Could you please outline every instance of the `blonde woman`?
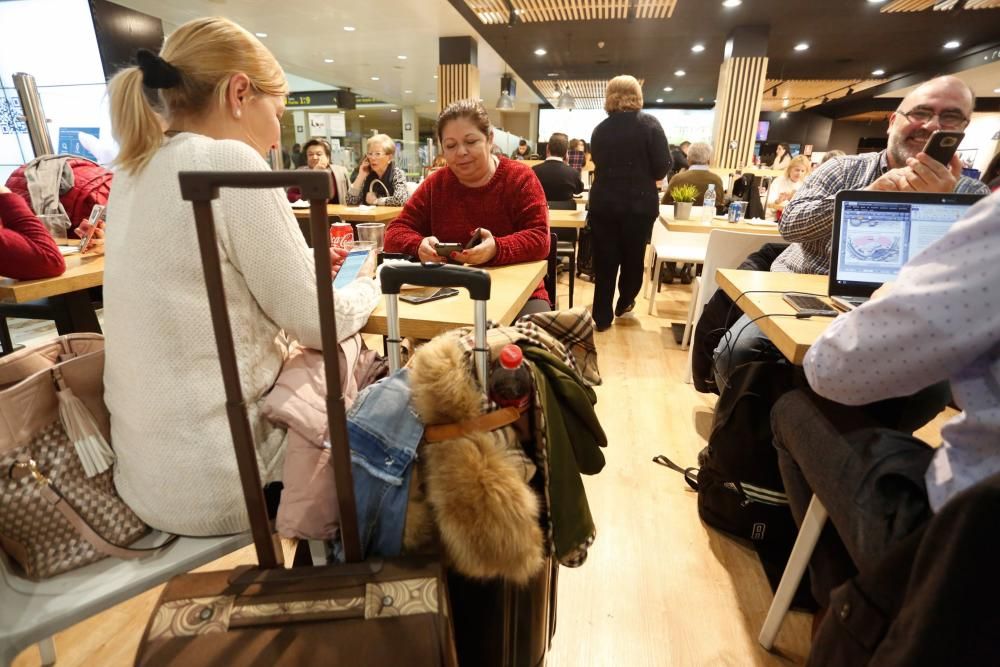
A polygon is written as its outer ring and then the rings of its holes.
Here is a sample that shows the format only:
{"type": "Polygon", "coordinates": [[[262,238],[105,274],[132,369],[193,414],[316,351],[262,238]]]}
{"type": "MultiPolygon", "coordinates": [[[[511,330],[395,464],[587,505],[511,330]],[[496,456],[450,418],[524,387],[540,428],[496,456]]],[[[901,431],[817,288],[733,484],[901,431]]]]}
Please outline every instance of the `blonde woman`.
{"type": "Polygon", "coordinates": [[[794,195],[802,185],[806,177],[811,170],[811,163],[810,158],[800,155],[790,160],[784,174],[774,179],[769,189],[766,214],[769,219],[775,219],[787,203],[794,195]]]}
{"type": "Polygon", "coordinates": [[[589,216],[593,231],[595,282],[593,317],[598,331],[609,329],[615,316],[621,316],[633,309],[642,283],[645,246],[659,212],[657,182],[665,177],[671,166],[669,148],[663,128],[655,117],[642,112],[643,98],[641,87],[635,77],[624,75],[611,79],[606,89],[605,110],[609,116],[593,130],[591,147],[595,173],[589,199],[589,216]],[[618,304],[612,309],[616,280],[618,289],[618,304]]]}
{"type": "Polygon", "coordinates": [[[351,185],[347,195],[347,205],[364,204],[382,206],[403,206],[408,198],[405,173],[393,163],[395,144],[387,134],[377,134],[368,139],[366,156],[351,175],[351,185]]]}
{"type": "MultiPolygon", "coordinates": [[[[266,153],[278,143],[287,85],[279,63],[253,35],[224,18],[203,18],[183,24],[168,36],[159,54],[141,50],[138,63],[115,74],[109,88],[113,133],[121,148],[107,212],[104,324],[107,343],[104,383],[117,459],[114,479],[119,493],[140,517],[155,528],[185,535],[215,535],[246,531],[248,524],[226,413],[225,400],[191,205],[181,199],[177,172],[190,170],[267,171],[266,153]],[[143,92],[143,85],[157,91],[162,115],[154,112],[143,92]]],[[[248,404],[263,482],[278,478],[284,451],[284,432],[271,427],[259,414],[256,403],[273,384],[285,357],[284,334],[311,348],[321,348],[313,259],[281,190],[224,190],[213,205],[229,315],[232,321],[244,396],[248,404]]],[[[373,280],[357,280],[336,295],[337,332],[343,339],[360,330],[378,301],[379,291],[373,280]]],[[[344,258],[332,257],[332,274],[344,258]]]]}

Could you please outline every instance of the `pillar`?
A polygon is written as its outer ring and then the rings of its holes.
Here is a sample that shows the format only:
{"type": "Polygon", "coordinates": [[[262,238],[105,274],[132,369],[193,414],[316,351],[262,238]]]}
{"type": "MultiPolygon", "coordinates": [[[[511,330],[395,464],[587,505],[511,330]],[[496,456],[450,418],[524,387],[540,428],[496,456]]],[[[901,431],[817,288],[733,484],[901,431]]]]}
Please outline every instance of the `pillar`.
{"type": "MultiPolygon", "coordinates": [[[[539,127],[539,105],[533,102],[529,107],[529,132],[526,138],[531,146],[531,152],[537,152],[538,143],[539,139],[538,135],[539,127]]],[[[589,137],[584,138],[590,143],[589,142],[589,137]]]]}
{"type": "Polygon", "coordinates": [[[418,156],[418,145],[419,129],[417,113],[414,107],[402,107],[402,119],[403,161],[405,171],[410,172],[419,172],[421,167],[418,156]]]}
{"type": "Polygon", "coordinates": [[[455,101],[467,98],[480,99],[480,77],[477,63],[478,53],[478,45],[474,38],[466,36],[439,38],[439,55],[437,108],[439,112],[455,101]]]}
{"type": "Polygon", "coordinates": [[[722,168],[741,168],[751,163],[756,130],[767,69],[767,56],[768,28],[764,26],[741,26],[734,29],[726,43],[724,60],[721,66],[717,91],[713,132],[713,155],[712,166],[722,168]]]}

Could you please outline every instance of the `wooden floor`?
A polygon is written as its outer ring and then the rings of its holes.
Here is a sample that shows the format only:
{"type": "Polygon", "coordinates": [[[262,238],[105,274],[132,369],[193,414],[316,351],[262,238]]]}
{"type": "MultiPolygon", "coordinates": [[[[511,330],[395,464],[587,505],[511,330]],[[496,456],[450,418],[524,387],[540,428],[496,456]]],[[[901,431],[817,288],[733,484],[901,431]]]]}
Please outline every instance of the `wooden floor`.
{"type": "MultiPolygon", "coordinates": [[[[682,465],[693,465],[705,441],[695,430],[696,415],[710,412],[714,399],[697,393],[683,381],[687,356],[674,342],[668,322],[683,319],[687,311],[689,288],[677,285],[664,289],[657,298],[658,317],[646,316],[647,302],[640,298],[633,314],[617,320],[609,331],[597,334],[603,383],[598,389],[598,413],[610,439],[604,472],[584,481],[599,534],[586,563],[578,569],[561,569],[558,626],[549,663],[551,667],[687,665],[698,666],[802,665],[808,652],[810,616],[790,612],[775,646],[780,655],[768,654],[755,641],[772,596],[755,554],[705,528],[697,516],[695,495],[678,475],[650,461],[661,452],[682,465]]],[[[129,664],[159,590],[153,590],[55,636],[60,667],[91,665],[106,667],[129,664]]],[[[15,325],[14,338],[36,342],[53,332],[15,325]]],[[[249,548],[208,566],[222,568],[254,560],[249,548]]],[[[18,667],[39,665],[38,651],[31,647],[13,663],[18,667]]],[[[592,284],[577,280],[576,304],[591,302],[592,284]]],[[[559,296],[565,305],[567,288],[565,275],[559,296]]]]}

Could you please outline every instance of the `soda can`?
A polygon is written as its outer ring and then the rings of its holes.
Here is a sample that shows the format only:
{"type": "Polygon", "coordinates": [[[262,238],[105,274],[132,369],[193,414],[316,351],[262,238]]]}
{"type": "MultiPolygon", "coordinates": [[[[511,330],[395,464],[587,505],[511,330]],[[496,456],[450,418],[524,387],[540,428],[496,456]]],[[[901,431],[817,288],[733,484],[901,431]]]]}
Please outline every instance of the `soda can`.
{"type": "Polygon", "coordinates": [[[746,206],[746,202],[739,201],[735,201],[730,204],[728,211],[728,223],[736,223],[740,222],[743,216],[744,207],[746,206]]]}
{"type": "Polygon", "coordinates": [[[349,242],[353,241],[354,237],[353,227],[348,223],[344,222],[335,222],[330,225],[331,247],[346,248],[349,242]]]}

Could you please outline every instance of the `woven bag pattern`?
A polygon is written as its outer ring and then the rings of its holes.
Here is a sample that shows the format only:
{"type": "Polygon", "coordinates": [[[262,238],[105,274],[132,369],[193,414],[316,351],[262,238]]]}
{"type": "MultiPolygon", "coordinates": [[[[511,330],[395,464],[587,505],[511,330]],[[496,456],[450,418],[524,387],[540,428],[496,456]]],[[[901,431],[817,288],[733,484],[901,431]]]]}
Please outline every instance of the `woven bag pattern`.
{"type": "Polygon", "coordinates": [[[91,563],[106,557],[79,535],[61,513],[41,497],[37,483],[29,474],[16,481],[8,473],[16,462],[31,458],[71,506],[107,541],[120,546],[127,546],[144,535],[149,529],[118,496],[114,489],[112,468],[91,478],[86,477],[81,463],[60,421],[56,420],[39,432],[28,445],[5,452],[0,457],[0,532],[4,539],[20,546],[24,553],[13,555],[29,579],[44,579],[91,563]]]}

